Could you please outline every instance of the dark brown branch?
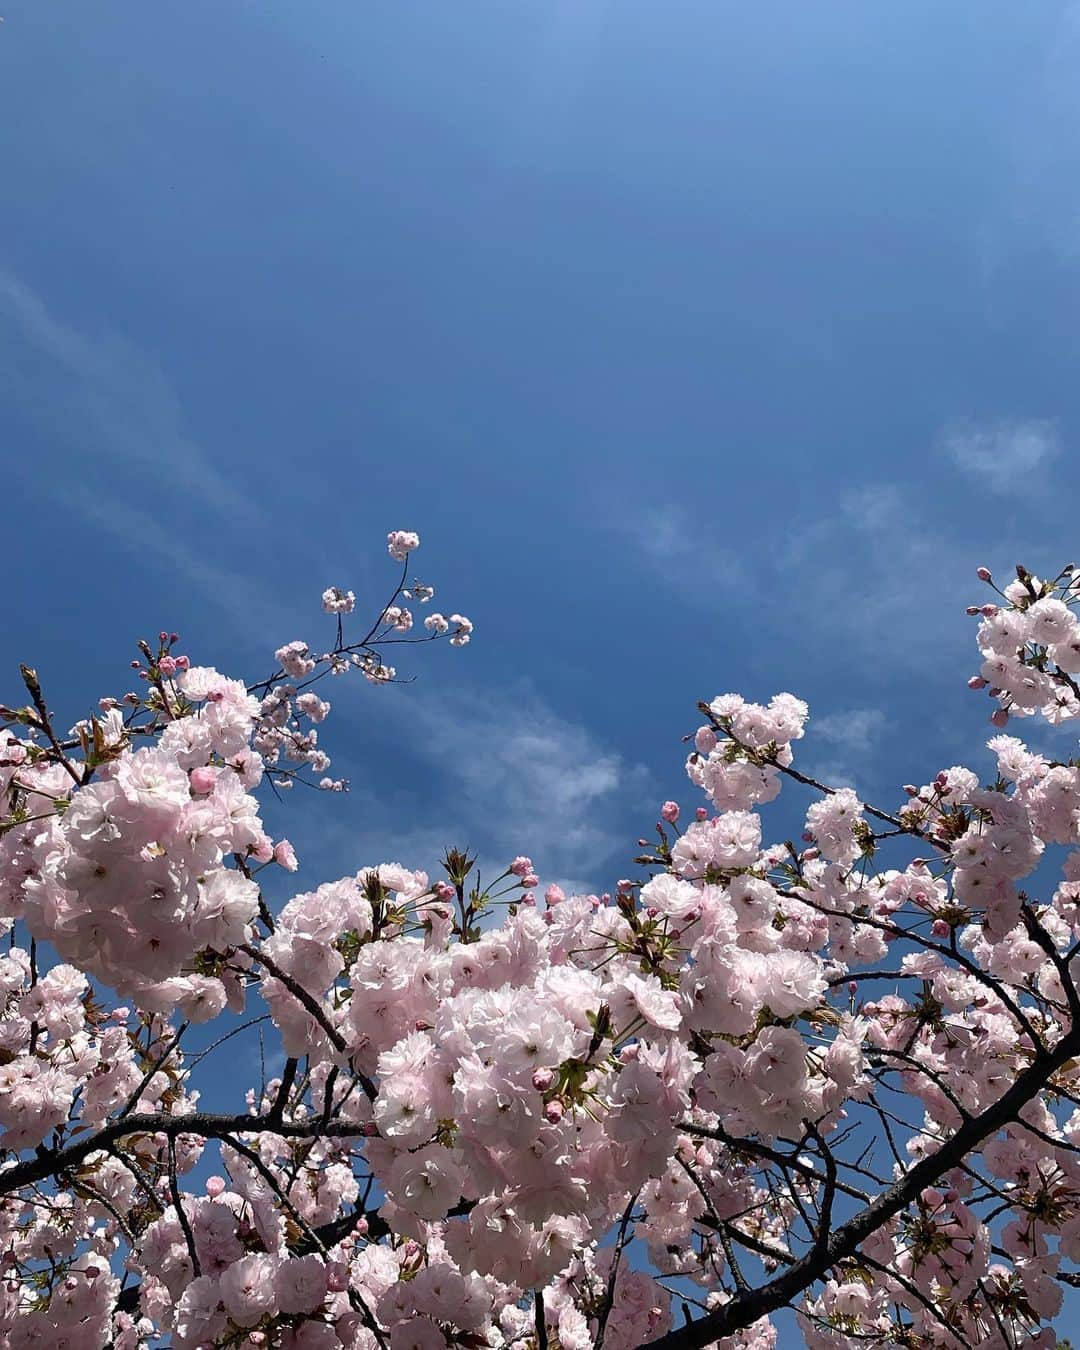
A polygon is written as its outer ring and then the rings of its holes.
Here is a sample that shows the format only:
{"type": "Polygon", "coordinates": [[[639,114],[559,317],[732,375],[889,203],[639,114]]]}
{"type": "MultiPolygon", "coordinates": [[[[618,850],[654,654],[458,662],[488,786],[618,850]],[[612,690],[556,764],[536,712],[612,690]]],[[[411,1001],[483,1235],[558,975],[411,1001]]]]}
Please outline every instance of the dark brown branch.
{"type": "Polygon", "coordinates": [[[268,1132],[287,1138],[335,1137],[358,1138],[369,1134],[370,1126],[354,1121],[331,1121],[273,1122],[267,1116],[231,1115],[195,1112],[183,1115],[135,1114],[115,1120],[62,1149],[54,1150],[44,1149],[33,1158],[0,1172],[0,1195],[6,1195],[80,1165],[88,1155],[99,1149],[113,1151],[120,1140],[134,1135],[163,1133],[172,1138],[184,1134],[208,1138],[225,1139],[229,1134],[268,1132]]]}
{"type": "Polygon", "coordinates": [[[937,1151],[916,1162],[898,1182],[826,1237],[826,1241],[768,1283],[746,1293],[739,1293],[722,1307],[688,1325],[649,1342],[642,1350],[699,1350],[722,1337],[729,1336],[793,1301],[840,1262],[854,1256],[862,1242],[907,1207],[920,1192],[957,1166],[987,1138],[1017,1118],[1021,1109],[1038,1095],[1052,1074],[1080,1052],[1080,1030],[1073,1029],[1050,1051],[1037,1053],[1032,1063],[997,1101],[961,1126],[937,1151]]]}

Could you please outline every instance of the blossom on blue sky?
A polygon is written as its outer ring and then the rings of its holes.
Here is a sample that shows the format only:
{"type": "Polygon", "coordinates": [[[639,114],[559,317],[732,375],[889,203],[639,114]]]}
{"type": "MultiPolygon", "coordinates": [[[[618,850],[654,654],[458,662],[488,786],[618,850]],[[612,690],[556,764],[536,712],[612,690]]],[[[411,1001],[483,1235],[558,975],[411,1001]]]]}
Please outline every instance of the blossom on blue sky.
{"type": "Polygon", "coordinates": [[[734,689],[759,700],[792,689],[812,706],[802,762],[872,798],[980,751],[989,706],[963,686],[977,658],[964,604],[981,597],[975,566],[1053,571],[1077,553],[1074,504],[1080,476],[1076,317],[1080,286],[1079,7],[1064,3],[878,6],[590,0],[187,3],[9,0],[0,32],[5,220],[0,299],[7,577],[3,668],[31,659],[72,721],[92,695],[123,689],[126,646],[139,634],[177,628],[195,659],[260,673],[281,641],[319,639],[323,587],[340,584],[374,607],[387,586],[382,540],[392,527],[419,530],[425,577],[478,624],[467,652],[419,654],[411,686],[343,693],[332,750],[352,794],[287,806],[308,883],[385,856],[427,868],[446,842],[469,844],[495,863],[527,849],[548,880],[611,886],[666,797],[691,798],[681,767],[697,701],[734,689]]]}

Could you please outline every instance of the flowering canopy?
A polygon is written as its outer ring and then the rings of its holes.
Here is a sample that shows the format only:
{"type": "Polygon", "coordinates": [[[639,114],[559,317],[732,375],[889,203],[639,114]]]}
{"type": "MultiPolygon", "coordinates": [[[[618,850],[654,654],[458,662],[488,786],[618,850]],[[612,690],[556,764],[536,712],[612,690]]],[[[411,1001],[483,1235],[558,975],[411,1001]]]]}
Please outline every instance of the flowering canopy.
{"type": "MultiPolygon", "coordinates": [[[[291,844],[266,835],[256,792],[302,781],[341,791],[318,735],[331,706],[313,686],[356,669],[376,685],[395,678],[383,655],[389,643],[471,638],[468,618],[430,613],[419,638],[406,602],[427,605],[434,590],[407,577],[417,535],[394,530],[387,551],[404,566],[396,592],[361,639],[345,637],[356,596],[332,586],[321,597],[338,630],[329,651],[287,641],[271,677],[251,686],[179,655],[175,633],[141,645],[140,691],[110,700],[66,734],[56,727],[35,672],[23,666],[28,706],[2,709],[0,914],[13,939],[0,964],[0,1343],[83,1350],[218,1346],[382,1350],[771,1348],[776,1310],[793,1305],[808,1346],[1047,1347],[1080,1253],[1080,770],[995,735],[996,781],[950,766],[885,811],[805,776],[793,764],[808,708],[789,693],[756,704],[730,693],[703,704],[687,774],[706,799],[683,829],[679,804],[663,803],[654,843],[610,894],[567,896],[520,855],[486,888],[467,852],[449,851],[440,877],[376,859],[271,911],[260,874],[298,866],[291,844]],[[198,1071],[206,1055],[245,1027],[248,1013],[277,1029],[284,1066],[225,1115],[199,1109],[198,1071]],[[788,778],[812,790],[801,843],[764,844],[761,811],[788,778]],[[1022,884],[1061,845],[1060,875],[1037,900],[1022,884]],[[218,1023],[208,1049],[192,1049],[193,1026],[218,1023]]],[[[994,603],[977,608],[982,669],[969,683],[992,694],[999,730],[1014,716],[1080,716],[1080,572],[1043,582],[1022,569],[994,603]]]]}

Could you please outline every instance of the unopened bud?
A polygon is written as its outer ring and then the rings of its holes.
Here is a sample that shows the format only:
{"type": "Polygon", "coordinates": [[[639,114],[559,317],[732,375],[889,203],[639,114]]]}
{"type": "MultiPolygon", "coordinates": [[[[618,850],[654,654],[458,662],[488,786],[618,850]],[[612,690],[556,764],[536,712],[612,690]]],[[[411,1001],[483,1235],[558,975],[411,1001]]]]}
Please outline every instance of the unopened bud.
{"type": "Polygon", "coordinates": [[[990,570],[984,566],[981,566],[976,569],[976,574],[979,580],[987,583],[992,581],[992,575],[990,570]]]}
{"type": "MultiPolygon", "coordinates": [[[[348,1269],[345,1263],[338,1261],[326,1262],[327,1284],[330,1293],[344,1293],[349,1287],[349,1278],[348,1269]]],[[[366,1219],[360,1222],[366,1227],[366,1219]]]]}
{"type": "Polygon", "coordinates": [[[987,687],[988,681],[980,676],[973,676],[967,681],[969,689],[976,690],[981,690],[987,687]]]}
{"type": "Polygon", "coordinates": [[[211,793],[216,783],[218,774],[216,769],[208,766],[201,766],[192,769],[189,778],[192,791],[199,794],[211,793]]]}
{"type": "Polygon", "coordinates": [[[1003,728],[1008,724],[1009,714],[1005,709],[999,708],[993,712],[990,719],[991,723],[998,728],[1003,728]]]}

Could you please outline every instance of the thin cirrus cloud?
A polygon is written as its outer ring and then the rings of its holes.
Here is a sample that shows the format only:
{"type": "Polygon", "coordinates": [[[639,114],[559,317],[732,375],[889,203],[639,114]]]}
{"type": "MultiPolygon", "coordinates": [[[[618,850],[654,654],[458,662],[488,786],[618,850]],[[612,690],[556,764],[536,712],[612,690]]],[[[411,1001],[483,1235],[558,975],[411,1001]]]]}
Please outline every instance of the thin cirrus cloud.
{"type": "MultiPolygon", "coordinates": [[[[12,459],[12,472],[25,473],[37,492],[45,485],[55,502],[121,551],[156,560],[197,595],[232,618],[244,616],[246,628],[275,633],[289,631],[307,613],[295,614],[284,607],[281,589],[264,582],[251,560],[252,547],[274,538],[273,501],[261,502],[247,482],[236,482],[220,469],[218,459],[186,429],[183,403],[161,363],[128,338],[108,328],[79,327],[56,314],[34,290],[9,273],[0,271],[0,399],[16,408],[41,438],[45,456],[55,470],[47,477],[40,472],[41,456],[22,456],[12,459]],[[248,560],[246,571],[236,565],[243,554],[248,560]],[[244,538],[246,552],[235,547],[236,538],[244,538]]],[[[316,533],[293,544],[293,558],[317,578],[342,575],[341,559],[328,556],[316,533]]],[[[268,485],[260,482],[259,493],[265,498],[268,485]]]]}
{"type": "MultiPolygon", "coordinates": [[[[26,411],[46,437],[59,466],[50,487],[55,498],[118,548],[158,555],[210,604],[242,614],[259,631],[290,636],[297,617],[252,568],[239,569],[221,522],[259,530],[269,524],[263,509],[219,471],[210,455],[185,429],[182,403],[161,365],[120,334],[84,331],[58,317],[39,295],[17,278],[0,271],[0,394],[26,411]],[[160,520],[147,481],[167,480],[168,492],[160,520]],[[190,520],[190,544],[176,522],[190,520]]],[[[467,844],[480,851],[486,867],[502,868],[516,853],[533,849],[547,879],[587,887],[608,884],[600,865],[634,841],[647,795],[648,773],[602,745],[585,726],[559,713],[530,687],[459,690],[386,691],[385,721],[421,772],[412,798],[412,820],[446,822],[437,839],[425,825],[403,826],[393,775],[385,793],[357,790],[346,812],[358,826],[326,829],[326,812],[308,811],[294,824],[328,852],[311,866],[323,880],[340,850],[344,871],[356,870],[359,848],[366,862],[392,860],[431,869],[447,844],[467,844]]],[[[335,771],[360,779],[343,745],[335,756],[335,771]]]]}
{"type": "Polygon", "coordinates": [[[1062,441],[1056,424],[1050,420],[1028,419],[960,423],[947,428],[940,437],[941,448],[947,457],[976,484],[998,495],[1031,488],[1042,483],[1044,470],[1062,451],[1062,441]]]}
{"type": "Polygon", "coordinates": [[[32,473],[36,491],[46,482],[54,500],[88,525],[96,536],[108,536],[117,549],[156,559],[217,607],[267,627],[280,617],[280,605],[273,591],[253,577],[237,574],[226,543],[238,528],[253,536],[270,524],[259,505],[221,473],[205,450],[185,430],[181,401],[161,366],[128,339],[105,328],[91,334],[59,318],[36,292],[9,273],[0,272],[0,396],[43,435],[47,455],[56,470],[46,479],[38,472],[40,458],[32,455],[13,461],[13,471],[32,473]]]}
{"type": "MultiPolygon", "coordinates": [[[[616,867],[622,876],[642,823],[655,811],[649,771],[601,743],[586,726],[558,712],[528,683],[492,690],[448,688],[430,693],[407,689],[378,691],[381,727],[399,747],[406,786],[390,797],[354,779],[355,814],[363,823],[359,831],[332,830],[319,844],[328,858],[356,859],[358,849],[366,862],[393,861],[434,873],[448,845],[476,852],[483,878],[492,879],[519,853],[531,855],[545,884],[554,881],[574,891],[602,890],[611,886],[616,867]]],[[[338,750],[334,765],[348,772],[349,750],[338,750]]]]}
{"type": "MultiPolygon", "coordinates": [[[[223,477],[204,450],[184,432],[180,400],[158,362],[121,335],[104,329],[91,335],[57,317],[37,293],[9,273],[0,272],[0,389],[9,400],[15,398],[45,426],[64,458],[66,470],[81,470],[79,477],[111,475],[114,490],[124,482],[124,471],[152,470],[157,477],[166,469],[169,490],[202,507],[229,514],[244,524],[258,523],[262,517],[248,495],[223,477]]],[[[149,504],[141,492],[138,505],[145,512],[149,504]]]]}
{"type": "Polygon", "coordinates": [[[640,522],[636,530],[636,540],[640,554],[667,583],[684,588],[696,579],[727,592],[745,580],[745,569],[733,552],[703,532],[679,506],[669,502],[638,513],[640,522]]]}
{"type": "Polygon", "coordinates": [[[881,742],[889,727],[888,719],[882,710],[875,708],[853,708],[819,717],[811,716],[805,741],[808,771],[814,777],[834,787],[852,787],[873,782],[878,766],[876,756],[881,742]]]}

